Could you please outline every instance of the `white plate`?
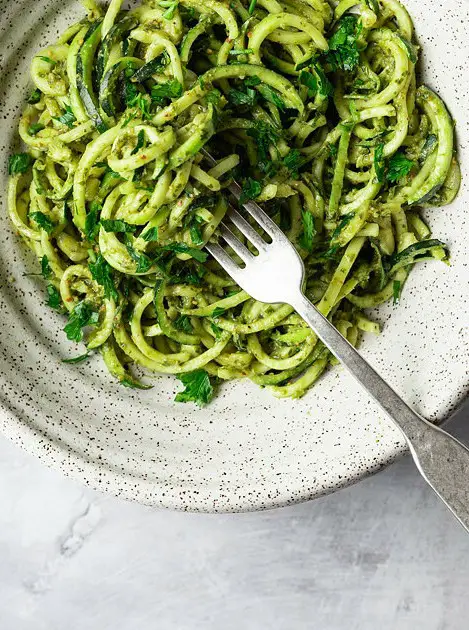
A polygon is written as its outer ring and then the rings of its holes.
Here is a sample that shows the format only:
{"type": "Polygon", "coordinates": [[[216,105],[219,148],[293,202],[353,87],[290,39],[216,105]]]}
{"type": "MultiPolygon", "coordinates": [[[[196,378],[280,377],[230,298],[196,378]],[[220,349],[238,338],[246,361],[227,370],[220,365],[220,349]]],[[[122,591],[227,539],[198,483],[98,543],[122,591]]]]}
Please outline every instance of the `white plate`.
{"type": "MultiPolygon", "coordinates": [[[[42,282],[22,274],[38,268],[10,228],[3,194],[0,222],[1,295],[0,300],[1,411],[0,424],[4,434],[48,464],[95,487],[144,503],[191,510],[222,511],[257,509],[306,500],[339,488],[377,470],[394,460],[405,448],[400,432],[392,427],[343,369],[331,370],[302,401],[278,400],[247,381],[224,385],[216,401],[204,410],[171,402],[180,384],[171,377],[160,377],[151,391],[135,391],[122,388],[106,372],[98,355],[85,365],[65,365],[60,359],[80,352],[64,338],[62,318],[45,307],[42,282]]],[[[429,211],[429,220],[435,235],[451,245],[452,268],[436,262],[418,266],[407,281],[400,306],[379,309],[378,318],[385,324],[382,336],[367,336],[361,351],[418,411],[429,418],[441,420],[461,401],[467,389],[469,284],[467,254],[469,196],[467,175],[458,199],[451,207],[429,211]]],[[[456,120],[463,175],[469,164],[469,122],[467,100],[469,92],[469,6],[464,0],[407,1],[424,53],[425,81],[442,95],[456,120]]],[[[3,67],[0,97],[2,152],[4,160],[16,146],[15,125],[27,91],[28,68],[32,54],[83,12],[77,1],[42,0],[15,2],[3,0],[0,14],[3,67]]],[[[2,173],[2,190],[6,189],[5,167],[2,173]]]]}

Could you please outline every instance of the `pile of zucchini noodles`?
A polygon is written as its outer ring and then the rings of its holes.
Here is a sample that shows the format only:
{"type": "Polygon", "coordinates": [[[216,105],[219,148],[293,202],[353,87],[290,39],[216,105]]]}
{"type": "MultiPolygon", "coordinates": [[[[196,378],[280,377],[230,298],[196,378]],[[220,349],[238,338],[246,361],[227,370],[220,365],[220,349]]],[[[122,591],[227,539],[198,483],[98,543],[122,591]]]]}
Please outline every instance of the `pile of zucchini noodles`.
{"type": "MultiPolygon", "coordinates": [[[[34,88],[18,126],[27,151],[10,157],[9,212],[15,228],[41,261],[51,307],[68,314],[67,337],[76,341],[86,338],[88,353],[98,348],[110,372],[125,385],[144,387],[130,367],[180,375],[187,388],[191,373],[214,380],[247,377],[279,396],[300,397],[334,359],[289,305],[267,305],[251,299],[202,249],[216,231],[231,201],[226,189],[231,176],[242,183],[245,199],[255,198],[288,235],[303,257],[307,273],[306,294],[353,345],[362,331],[378,332],[380,327],[365,316],[364,309],[398,297],[414,262],[426,258],[447,259],[445,245],[434,238],[419,215],[420,208],[448,204],[458,192],[460,173],[453,146],[453,123],[442,101],[430,88],[415,85],[418,51],[409,14],[397,0],[343,0],[335,7],[322,0],[147,0],[131,10],[122,10],[121,0],[112,0],[106,9],[85,0],[88,17],[69,27],[55,43],[40,51],[31,63],[34,88]],[[217,158],[215,167],[204,157],[203,146],[217,158]]],[[[210,392],[191,399],[207,403],[210,392]]]]}

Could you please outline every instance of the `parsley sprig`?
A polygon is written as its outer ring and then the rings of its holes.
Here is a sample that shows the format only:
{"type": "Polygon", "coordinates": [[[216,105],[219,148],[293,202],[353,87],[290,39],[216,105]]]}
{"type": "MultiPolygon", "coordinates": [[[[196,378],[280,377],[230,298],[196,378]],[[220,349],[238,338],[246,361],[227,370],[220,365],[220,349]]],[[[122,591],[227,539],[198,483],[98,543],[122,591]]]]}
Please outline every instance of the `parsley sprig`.
{"type": "Polygon", "coordinates": [[[104,257],[100,253],[94,262],[89,262],[89,269],[94,280],[103,287],[105,297],[109,299],[113,298],[114,300],[118,301],[118,294],[115,286],[111,267],[104,257]]]}
{"type": "Polygon", "coordinates": [[[342,70],[351,72],[358,66],[360,54],[358,40],[363,28],[360,20],[356,15],[348,14],[342,17],[338,22],[337,29],[329,40],[329,52],[325,55],[333,70],[342,70]]]}
{"type": "Polygon", "coordinates": [[[33,159],[31,155],[26,153],[18,153],[9,157],[8,164],[8,171],[9,175],[13,175],[27,172],[30,168],[32,164],[33,159]]]}
{"type": "Polygon", "coordinates": [[[408,159],[403,153],[398,152],[393,155],[389,161],[387,174],[386,175],[387,180],[391,182],[397,182],[401,179],[407,176],[410,172],[414,165],[413,161],[408,159]]]}
{"type": "Polygon", "coordinates": [[[201,406],[208,404],[212,399],[214,395],[214,390],[208,372],[202,368],[185,374],[178,375],[178,379],[184,384],[185,388],[183,391],[178,393],[175,398],[175,402],[194,402],[198,405],[201,406]]]}
{"type": "Polygon", "coordinates": [[[73,309],[69,315],[68,322],[64,328],[64,330],[69,340],[78,342],[83,339],[83,328],[87,326],[97,325],[100,316],[90,303],[85,300],[78,303],[73,309]]]}

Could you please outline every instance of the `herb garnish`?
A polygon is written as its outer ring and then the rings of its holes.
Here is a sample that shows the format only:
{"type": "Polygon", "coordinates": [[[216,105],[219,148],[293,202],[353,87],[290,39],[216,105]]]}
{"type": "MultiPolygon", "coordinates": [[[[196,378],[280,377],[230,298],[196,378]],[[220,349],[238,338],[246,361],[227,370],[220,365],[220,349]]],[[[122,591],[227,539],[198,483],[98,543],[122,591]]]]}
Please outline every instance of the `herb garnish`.
{"type": "Polygon", "coordinates": [[[74,128],[73,127],[74,122],[76,122],[76,118],[70,106],[66,105],[65,106],[65,110],[66,110],[64,114],[58,117],[53,117],[54,119],[70,128],[74,128]]]}
{"type": "Polygon", "coordinates": [[[42,93],[41,92],[38,88],[35,88],[27,100],[28,104],[36,104],[40,101],[42,93]]]}
{"type": "Polygon", "coordinates": [[[207,371],[203,369],[199,369],[188,373],[177,375],[177,378],[183,383],[185,387],[184,391],[178,393],[175,398],[175,401],[180,402],[195,402],[197,405],[202,406],[209,403],[212,399],[214,394],[214,391],[207,371]]]}
{"type": "Polygon", "coordinates": [[[317,232],[315,224],[315,218],[310,212],[306,211],[302,211],[302,223],[303,229],[298,241],[301,247],[307,251],[311,252],[313,248],[313,239],[317,232]]]}
{"type": "Polygon", "coordinates": [[[13,155],[9,157],[8,164],[8,169],[9,175],[13,175],[27,172],[31,166],[33,159],[31,155],[27,153],[19,153],[13,155]]]}
{"type": "Polygon", "coordinates": [[[52,270],[49,264],[48,258],[45,254],[41,259],[41,273],[44,279],[48,279],[52,274],[52,270]]]}
{"type": "Polygon", "coordinates": [[[358,17],[351,14],[346,14],[338,21],[338,28],[329,40],[329,50],[325,56],[334,70],[354,71],[359,62],[359,56],[358,39],[362,31],[362,25],[358,17]]]}
{"type": "Polygon", "coordinates": [[[77,364],[83,362],[88,359],[91,355],[92,354],[88,352],[84,354],[74,357],[67,359],[62,359],[62,362],[68,364],[77,364]]]}
{"type": "Polygon", "coordinates": [[[216,307],[213,311],[211,315],[215,320],[225,313],[226,309],[222,307],[216,307]]]}
{"type": "Polygon", "coordinates": [[[99,313],[86,301],[82,301],[75,306],[69,315],[69,319],[64,329],[68,339],[77,342],[81,341],[83,337],[83,328],[89,326],[97,324],[99,319],[99,313]]]}
{"type": "Polygon", "coordinates": [[[167,20],[172,20],[174,16],[176,10],[178,6],[178,0],[162,0],[158,3],[160,7],[168,9],[163,13],[162,17],[167,20]]]}
{"type": "Polygon", "coordinates": [[[39,123],[32,123],[28,128],[28,133],[31,135],[36,135],[37,133],[45,128],[43,124],[39,123]]]}
{"type": "Polygon", "coordinates": [[[56,310],[60,310],[62,305],[61,298],[60,294],[57,288],[52,284],[48,284],[46,288],[48,299],[46,303],[49,307],[56,310]]]}
{"type": "Polygon", "coordinates": [[[106,232],[125,233],[133,233],[137,230],[137,226],[128,223],[124,221],[119,219],[115,220],[111,219],[101,219],[100,224],[106,232]]]}
{"type": "Polygon", "coordinates": [[[90,209],[87,214],[85,221],[85,235],[89,241],[94,241],[99,231],[99,221],[98,216],[102,210],[102,206],[97,202],[93,201],[90,205],[90,209]]]}
{"type": "Polygon", "coordinates": [[[248,176],[243,183],[242,188],[242,193],[240,197],[239,202],[242,204],[249,200],[254,199],[259,196],[262,190],[262,186],[260,182],[248,176]]]}
{"type": "Polygon", "coordinates": [[[29,217],[34,220],[39,227],[44,230],[49,234],[53,231],[56,225],[50,218],[41,211],[29,213],[29,217]]]}
{"type": "Polygon", "coordinates": [[[180,97],[183,93],[183,87],[181,83],[176,79],[172,79],[172,80],[162,83],[154,85],[151,89],[151,100],[156,103],[160,104],[164,102],[164,99],[171,98],[176,98],[180,97]]]}
{"type": "Polygon", "coordinates": [[[388,166],[388,170],[386,175],[386,179],[391,182],[397,182],[408,174],[411,170],[414,165],[413,161],[408,159],[403,153],[398,152],[393,155],[389,161],[388,166]]]}
{"type": "Polygon", "coordinates": [[[94,262],[89,262],[89,269],[94,280],[103,287],[105,298],[118,300],[118,294],[115,287],[111,267],[104,257],[100,253],[94,262]]]}
{"type": "Polygon", "coordinates": [[[149,242],[158,240],[158,227],[154,226],[149,229],[144,233],[142,237],[144,241],[149,242]]]}
{"type": "Polygon", "coordinates": [[[178,316],[178,317],[174,322],[174,327],[178,330],[185,332],[189,334],[193,332],[193,328],[190,319],[187,315],[182,314],[178,316]]]}

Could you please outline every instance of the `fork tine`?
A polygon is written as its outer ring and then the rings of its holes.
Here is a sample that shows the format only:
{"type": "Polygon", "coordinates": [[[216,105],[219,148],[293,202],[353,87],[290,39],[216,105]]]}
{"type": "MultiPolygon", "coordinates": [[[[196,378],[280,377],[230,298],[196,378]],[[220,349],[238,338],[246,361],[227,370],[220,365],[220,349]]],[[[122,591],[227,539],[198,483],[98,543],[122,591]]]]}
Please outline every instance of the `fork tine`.
{"type": "Polygon", "coordinates": [[[249,223],[245,220],[243,216],[237,212],[234,208],[230,208],[226,215],[246,238],[260,251],[265,251],[267,244],[264,240],[249,223]]]}
{"type": "MultiPolygon", "coordinates": [[[[279,227],[270,218],[258,204],[254,201],[249,201],[246,203],[242,204],[244,208],[264,230],[268,234],[277,241],[282,241],[290,245],[290,242],[279,227]]],[[[237,201],[241,201],[242,189],[236,181],[232,181],[228,188],[237,201]]],[[[206,149],[202,149],[202,152],[212,167],[217,163],[213,157],[206,149]]],[[[233,221],[238,228],[256,247],[261,246],[261,243],[257,244],[252,236],[244,232],[240,225],[233,221]]],[[[264,242],[263,249],[268,245],[264,242]]],[[[237,215],[241,218],[241,215],[237,215]]]]}
{"type": "Polygon", "coordinates": [[[219,232],[221,236],[228,244],[239,257],[246,263],[247,263],[253,259],[253,256],[249,250],[245,246],[233,233],[224,223],[221,223],[219,227],[219,232]]]}
{"type": "MultiPolygon", "coordinates": [[[[245,209],[268,234],[273,238],[279,239],[283,234],[276,224],[271,220],[258,204],[252,201],[248,201],[242,205],[245,209]]],[[[232,182],[229,186],[230,191],[239,202],[242,194],[242,189],[236,182],[232,182]]]]}
{"type": "Polygon", "coordinates": [[[242,271],[242,270],[218,243],[207,242],[205,248],[213,257],[225,270],[232,278],[236,280],[236,275],[242,271]]]}

